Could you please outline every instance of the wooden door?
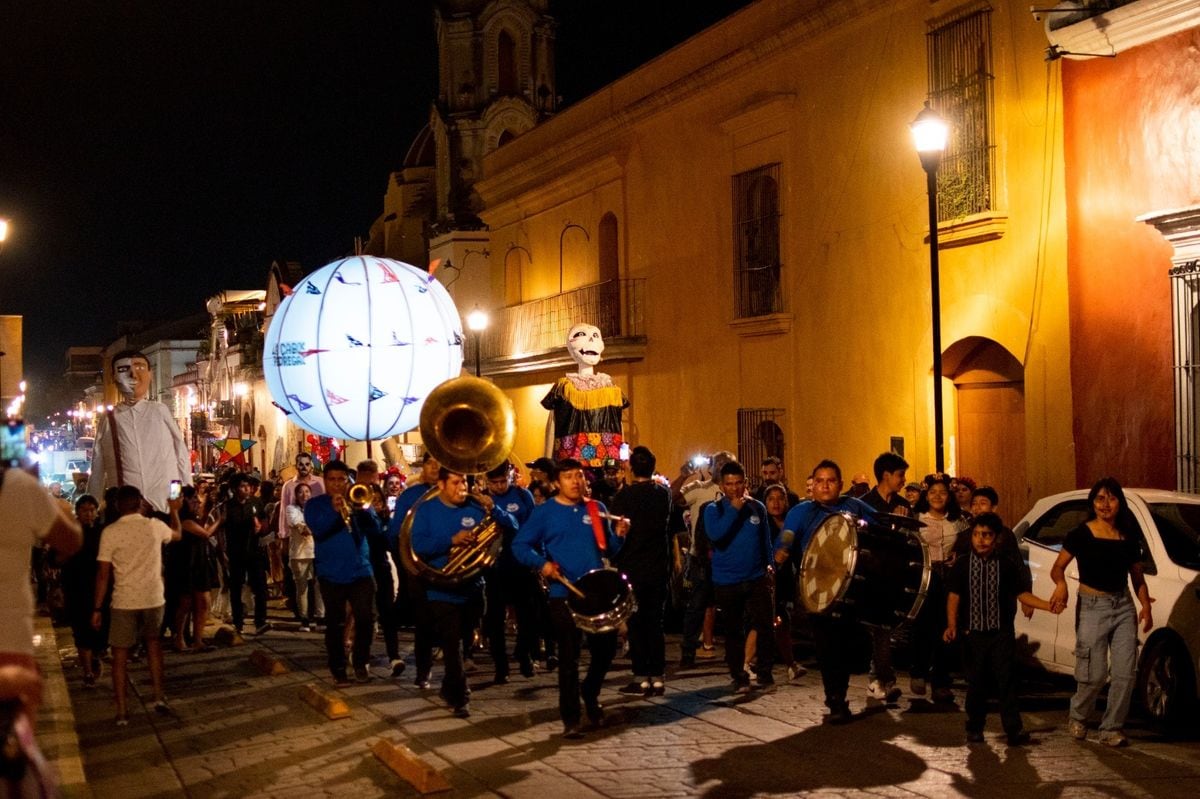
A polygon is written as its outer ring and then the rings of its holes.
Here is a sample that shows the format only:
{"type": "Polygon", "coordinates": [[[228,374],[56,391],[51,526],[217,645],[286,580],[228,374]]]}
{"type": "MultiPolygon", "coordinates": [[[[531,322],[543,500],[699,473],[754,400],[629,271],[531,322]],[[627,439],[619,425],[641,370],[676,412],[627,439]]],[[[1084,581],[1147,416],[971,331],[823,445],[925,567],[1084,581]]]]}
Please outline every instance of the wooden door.
{"type": "Polygon", "coordinates": [[[1001,516],[1007,525],[1014,526],[1029,509],[1036,498],[1029,496],[1026,474],[1025,422],[1023,384],[1019,382],[971,383],[957,385],[959,473],[972,477],[981,485],[991,485],[999,494],[1001,516]]]}

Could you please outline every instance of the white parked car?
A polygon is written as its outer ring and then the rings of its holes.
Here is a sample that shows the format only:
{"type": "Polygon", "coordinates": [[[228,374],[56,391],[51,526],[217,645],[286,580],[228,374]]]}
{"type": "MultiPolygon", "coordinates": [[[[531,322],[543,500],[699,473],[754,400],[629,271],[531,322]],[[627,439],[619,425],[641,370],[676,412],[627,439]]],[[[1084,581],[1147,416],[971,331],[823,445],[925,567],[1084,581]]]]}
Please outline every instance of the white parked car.
{"type": "MultiPolygon", "coordinates": [[[[1139,631],[1140,643],[1136,696],[1153,722],[1169,727],[1194,718],[1190,714],[1200,690],[1197,679],[1200,674],[1200,495],[1159,490],[1124,488],[1125,497],[1144,537],[1146,556],[1143,564],[1153,606],[1154,627],[1148,635],[1139,631]]],[[[1030,568],[1034,594],[1047,599],[1055,588],[1049,574],[1068,533],[1088,517],[1087,489],[1057,494],[1040,500],[1014,529],[1030,568]]],[[[1049,671],[1073,675],[1075,666],[1075,617],[1079,580],[1077,562],[1073,560],[1066,572],[1070,600],[1067,609],[1059,616],[1039,611],[1028,620],[1019,611],[1015,622],[1019,650],[1025,650],[1049,671]]]]}

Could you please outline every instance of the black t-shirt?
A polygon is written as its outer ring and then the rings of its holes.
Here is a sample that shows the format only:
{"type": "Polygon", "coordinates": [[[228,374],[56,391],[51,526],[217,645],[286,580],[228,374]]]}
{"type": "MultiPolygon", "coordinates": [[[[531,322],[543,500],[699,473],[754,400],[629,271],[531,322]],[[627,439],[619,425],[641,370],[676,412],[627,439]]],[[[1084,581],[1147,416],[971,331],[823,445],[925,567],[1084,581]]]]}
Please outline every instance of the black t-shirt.
{"type": "Polygon", "coordinates": [[[888,500],[882,499],[877,486],[861,498],[863,502],[879,512],[906,515],[911,515],[911,504],[899,492],[895,492],[888,500]]]}
{"type": "Polygon", "coordinates": [[[669,524],[672,505],[670,490],[653,481],[631,483],[619,491],[609,504],[610,512],[630,518],[630,529],[615,559],[615,563],[634,583],[666,582],[670,570],[671,554],[669,524]]]}
{"type": "MultiPolygon", "coordinates": [[[[991,557],[999,564],[999,584],[998,599],[1001,630],[1013,632],[1018,596],[1032,590],[1029,573],[1010,559],[994,553],[991,557]]],[[[951,567],[946,578],[946,585],[948,592],[958,594],[960,598],[958,611],[958,630],[970,630],[971,589],[970,570],[971,561],[980,558],[972,551],[969,555],[957,558],[951,567]]],[[[986,590],[986,585],[975,586],[976,590],[986,590]]]]}
{"type": "Polygon", "coordinates": [[[258,546],[255,520],[265,521],[265,515],[260,500],[256,497],[251,497],[244,503],[238,503],[236,499],[227,504],[225,512],[224,529],[227,553],[232,558],[256,553],[258,546]]]}
{"type": "Polygon", "coordinates": [[[1080,582],[1090,588],[1107,593],[1124,593],[1127,589],[1129,571],[1132,565],[1140,561],[1142,554],[1141,542],[1132,538],[1108,539],[1096,538],[1085,522],[1067,534],[1062,548],[1071,554],[1078,562],[1080,582]]]}

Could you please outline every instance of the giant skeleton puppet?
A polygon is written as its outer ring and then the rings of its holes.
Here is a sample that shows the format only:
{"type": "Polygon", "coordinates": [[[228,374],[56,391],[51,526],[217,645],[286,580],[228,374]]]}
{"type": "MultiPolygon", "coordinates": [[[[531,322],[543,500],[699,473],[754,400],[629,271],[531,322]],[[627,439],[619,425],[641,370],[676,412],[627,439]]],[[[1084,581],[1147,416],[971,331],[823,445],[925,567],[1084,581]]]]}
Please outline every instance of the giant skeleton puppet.
{"type": "Polygon", "coordinates": [[[167,500],[171,480],[178,480],[186,484],[191,483],[189,454],[179,426],[165,405],[147,400],[151,381],[150,359],[139,351],[123,351],[113,357],[112,369],[122,402],[101,416],[97,433],[88,491],[95,496],[103,496],[105,488],[122,485],[136,486],[156,511],[167,512],[167,500]]]}
{"type": "Polygon", "coordinates": [[[621,413],[630,403],[608,374],[594,372],[604,350],[604,342],[600,330],[593,325],[580,323],[573,326],[568,333],[567,350],[577,365],[577,371],[561,377],[542,401],[543,407],[550,411],[546,434],[546,455],[557,460],[574,457],[587,467],[602,467],[605,461],[619,459],[623,442],[621,413]]]}

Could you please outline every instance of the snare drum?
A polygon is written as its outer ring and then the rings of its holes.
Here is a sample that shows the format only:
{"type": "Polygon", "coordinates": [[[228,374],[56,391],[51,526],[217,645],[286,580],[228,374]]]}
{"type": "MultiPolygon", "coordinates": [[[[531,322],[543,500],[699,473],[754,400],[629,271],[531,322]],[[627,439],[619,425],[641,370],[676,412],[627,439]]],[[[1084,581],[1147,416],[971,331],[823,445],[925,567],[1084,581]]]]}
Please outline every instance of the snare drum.
{"type": "Polygon", "coordinates": [[[806,610],[813,613],[847,618],[869,624],[890,628],[912,621],[920,610],[928,590],[930,575],[930,564],[927,549],[918,535],[898,525],[890,526],[865,520],[848,513],[833,513],[817,528],[804,550],[798,582],[798,594],[806,610]]]}
{"type": "Polygon", "coordinates": [[[614,631],[636,611],[637,607],[632,587],[625,575],[613,568],[600,568],[585,573],[572,584],[585,596],[580,597],[573,592],[568,594],[568,607],[577,627],[586,632],[598,634],[614,631]]]}

